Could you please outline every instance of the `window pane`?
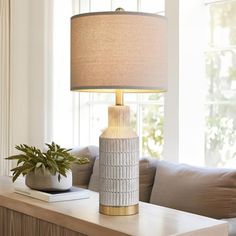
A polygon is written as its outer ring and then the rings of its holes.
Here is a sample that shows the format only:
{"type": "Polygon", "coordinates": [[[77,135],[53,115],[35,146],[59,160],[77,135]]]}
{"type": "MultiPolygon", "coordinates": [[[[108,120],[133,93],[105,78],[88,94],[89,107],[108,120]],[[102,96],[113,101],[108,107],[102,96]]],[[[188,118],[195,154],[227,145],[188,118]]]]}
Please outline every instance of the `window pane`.
{"type": "Polygon", "coordinates": [[[101,102],[105,103],[112,104],[114,105],[115,101],[115,97],[114,93],[91,93],[91,98],[92,98],[91,102],[94,103],[101,103],[101,102]]]}
{"type": "Polygon", "coordinates": [[[137,11],[137,1],[135,0],[113,0],[112,3],[112,9],[113,11],[120,7],[124,9],[126,11],[137,11]]]}
{"type": "Polygon", "coordinates": [[[144,103],[147,102],[155,102],[162,103],[162,105],[164,101],[164,97],[163,93],[145,93],[147,94],[142,94],[142,100],[144,103]]]}
{"type": "Polygon", "coordinates": [[[88,13],[90,8],[90,1],[88,0],[80,0],[79,3],[79,12],[76,12],[77,14],[82,13],[88,13]]]}
{"type": "Polygon", "coordinates": [[[149,156],[156,157],[160,159],[162,157],[163,145],[164,140],[163,137],[163,133],[164,111],[164,106],[162,105],[151,104],[149,105],[143,105],[142,108],[142,135],[143,133],[142,140],[142,155],[145,156],[149,156]]]}
{"type": "Polygon", "coordinates": [[[137,103],[139,94],[133,93],[125,93],[124,96],[124,102],[127,103],[137,103]]]}
{"type": "Polygon", "coordinates": [[[209,22],[211,30],[209,33],[210,33],[210,43],[209,41],[210,46],[219,46],[232,45],[236,45],[236,1],[228,1],[223,3],[211,4],[209,7],[210,22],[209,22]]]}
{"type": "Polygon", "coordinates": [[[137,120],[138,112],[138,105],[136,104],[127,104],[130,108],[130,123],[132,128],[139,134],[138,125],[138,118],[137,120]]]}
{"type": "Polygon", "coordinates": [[[156,13],[160,12],[164,12],[165,10],[165,1],[163,0],[141,0],[141,9],[139,9],[143,12],[156,13]]]}
{"type": "Polygon", "coordinates": [[[97,104],[91,107],[91,115],[90,120],[91,118],[90,135],[90,144],[93,145],[97,145],[98,147],[99,141],[99,137],[104,129],[107,127],[108,123],[108,106],[105,104],[97,104]]]}
{"type": "Polygon", "coordinates": [[[206,119],[205,148],[206,158],[206,162],[207,166],[228,166],[230,167],[229,163],[236,159],[236,131],[235,133],[236,127],[236,104],[229,104],[221,105],[215,104],[211,104],[206,106],[207,113],[206,119]]]}
{"type": "Polygon", "coordinates": [[[207,94],[207,99],[210,101],[222,101],[220,100],[229,101],[236,101],[236,50],[221,50],[214,52],[206,52],[206,69],[207,85],[208,89],[207,94]]]}
{"type": "Polygon", "coordinates": [[[111,9],[111,0],[91,0],[91,11],[93,12],[106,11],[110,11],[111,9]]]}
{"type": "Polygon", "coordinates": [[[236,1],[226,1],[219,3],[213,3],[208,5],[209,17],[209,23],[208,27],[209,37],[209,45],[210,47],[206,53],[206,81],[207,85],[206,98],[206,110],[205,143],[205,153],[206,165],[211,166],[228,166],[234,159],[236,162],[236,134],[235,130],[236,126],[236,26],[236,1]]]}

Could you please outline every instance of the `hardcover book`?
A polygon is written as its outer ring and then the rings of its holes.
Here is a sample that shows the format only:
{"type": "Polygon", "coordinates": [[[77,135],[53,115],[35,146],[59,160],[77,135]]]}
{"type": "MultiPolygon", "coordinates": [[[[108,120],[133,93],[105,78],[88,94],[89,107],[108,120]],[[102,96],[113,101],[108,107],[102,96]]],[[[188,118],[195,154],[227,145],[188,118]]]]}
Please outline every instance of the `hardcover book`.
{"type": "Polygon", "coordinates": [[[89,190],[73,186],[69,190],[61,192],[47,192],[43,191],[35,190],[29,188],[23,183],[22,183],[14,186],[14,192],[24,195],[34,198],[44,201],[49,202],[55,202],[62,201],[75,200],[89,198],[89,190]]]}

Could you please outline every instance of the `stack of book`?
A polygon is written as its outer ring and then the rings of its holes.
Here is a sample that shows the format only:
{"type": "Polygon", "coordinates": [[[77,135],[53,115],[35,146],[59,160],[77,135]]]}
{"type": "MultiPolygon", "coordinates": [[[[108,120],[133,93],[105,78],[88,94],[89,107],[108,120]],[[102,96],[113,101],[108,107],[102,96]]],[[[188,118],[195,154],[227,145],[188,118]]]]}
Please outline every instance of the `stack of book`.
{"type": "Polygon", "coordinates": [[[89,190],[73,186],[69,190],[61,192],[47,192],[43,191],[35,190],[28,188],[23,182],[19,182],[14,185],[14,191],[17,193],[28,196],[34,198],[44,201],[49,202],[55,202],[62,201],[75,200],[89,198],[89,190]]]}

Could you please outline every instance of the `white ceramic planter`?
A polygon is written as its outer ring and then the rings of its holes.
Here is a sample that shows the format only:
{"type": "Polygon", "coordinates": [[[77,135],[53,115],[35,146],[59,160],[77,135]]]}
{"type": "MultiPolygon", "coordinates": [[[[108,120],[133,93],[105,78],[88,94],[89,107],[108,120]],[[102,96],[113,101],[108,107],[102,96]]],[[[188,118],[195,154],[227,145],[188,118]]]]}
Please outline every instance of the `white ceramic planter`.
{"type": "Polygon", "coordinates": [[[60,183],[58,180],[58,174],[54,175],[51,175],[51,174],[47,169],[44,174],[43,171],[40,169],[34,172],[30,172],[30,173],[26,175],[25,183],[28,187],[36,190],[49,191],[64,191],[70,189],[72,186],[72,172],[70,171],[67,172],[67,177],[61,176],[60,183]]]}

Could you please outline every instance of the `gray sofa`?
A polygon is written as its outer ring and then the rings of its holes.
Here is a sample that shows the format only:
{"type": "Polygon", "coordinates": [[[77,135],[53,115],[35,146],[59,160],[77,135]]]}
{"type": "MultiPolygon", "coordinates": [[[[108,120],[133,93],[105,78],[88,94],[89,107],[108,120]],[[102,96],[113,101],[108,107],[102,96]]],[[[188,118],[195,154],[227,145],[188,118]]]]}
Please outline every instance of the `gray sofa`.
{"type": "MultiPolygon", "coordinates": [[[[236,236],[236,169],[210,168],[201,168],[183,164],[175,164],[150,158],[142,158],[140,161],[140,201],[146,202],[192,213],[202,215],[213,218],[226,220],[229,224],[229,236],[236,236]]],[[[99,151],[97,147],[93,146],[73,149],[72,153],[77,156],[85,155],[90,159],[90,163],[82,166],[73,166],[73,184],[99,192],[99,151]]]]}

